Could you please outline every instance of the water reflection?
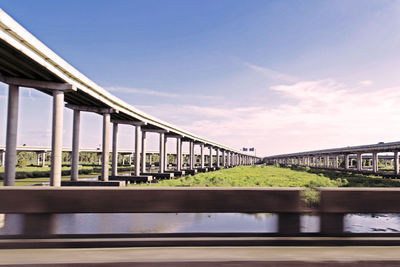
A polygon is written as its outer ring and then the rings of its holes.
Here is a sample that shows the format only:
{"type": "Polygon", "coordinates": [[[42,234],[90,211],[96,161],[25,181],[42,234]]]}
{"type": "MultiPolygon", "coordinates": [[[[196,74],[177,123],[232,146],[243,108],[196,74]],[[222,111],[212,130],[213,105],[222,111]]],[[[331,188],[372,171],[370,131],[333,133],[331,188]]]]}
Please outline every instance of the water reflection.
{"type": "MultiPolygon", "coordinates": [[[[148,213],[128,214],[119,213],[115,214],[60,214],[56,216],[56,234],[82,234],[105,233],[176,233],[211,232],[276,232],[278,225],[278,216],[275,214],[254,214],[232,213],[168,213],[164,214],[148,213]]],[[[400,214],[347,214],[344,219],[345,232],[400,232],[400,214]]],[[[8,214],[3,217],[2,224],[0,224],[0,234],[17,234],[21,233],[23,219],[21,215],[13,214],[8,214]]],[[[301,218],[301,232],[319,232],[319,227],[320,221],[319,216],[313,215],[303,215],[301,218]]]]}
{"type": "Polygon", "coordinates": [[[56,231],[61,234],[72,233],[178,233],[201,232],[275,232],[277,229],[277,216],[269,214],[261,214],[253,215],[249,214],[229,213],[222,214],[218,213],[192,213],[142,214],[75,214],[74,215],[64,214],[59,215],[57,219],[57,226],[56,231]]]}
{"type": "Polygon", "coordinates": [[[400,214],[395,214],[391,213],[389,214],[347,214],[344,219],[344,230],[350,232],[373,232],[377,233],[382,232],[400,232],[400,214]]]}

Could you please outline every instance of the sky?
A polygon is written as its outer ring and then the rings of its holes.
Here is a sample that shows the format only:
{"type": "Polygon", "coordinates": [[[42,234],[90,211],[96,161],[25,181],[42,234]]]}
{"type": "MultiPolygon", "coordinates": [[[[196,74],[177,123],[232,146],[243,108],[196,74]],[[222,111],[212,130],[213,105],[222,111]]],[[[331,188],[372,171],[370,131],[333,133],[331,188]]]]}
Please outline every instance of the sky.
{"type": "MultiPolygon", "coordinates": [[[[259,156],[382,142],[400,141],[400,74],[400,1],[378,0],[285,1],[231,0],[141,0],[85,1],[1,0],[0,7],[55,52],[88,77],[120,98],[139,109],[175,125],[204,137],[235,148],[255,147],[259,156]]],[[[34,90],[23,89],[21,93],[18,144],[50,146],[51,141],[51,97],[34,90]]],[[[101,142],[102,121],[100,115],[85,113],[81,119],[81,147],[98,147],[101,142]]],[[[5,143],[7,88],[3,83],[0,87],[0,145],[5,143]]],[[[119,148],[133,148],[134,129],[125,125],[121,128],[119,148]]],[[[72,111],[65,109],[63,138],[65,146],[71,146],[72,111]]],[[[158,148],[156,135],[150,137],[149,150],[158,148]]]]}

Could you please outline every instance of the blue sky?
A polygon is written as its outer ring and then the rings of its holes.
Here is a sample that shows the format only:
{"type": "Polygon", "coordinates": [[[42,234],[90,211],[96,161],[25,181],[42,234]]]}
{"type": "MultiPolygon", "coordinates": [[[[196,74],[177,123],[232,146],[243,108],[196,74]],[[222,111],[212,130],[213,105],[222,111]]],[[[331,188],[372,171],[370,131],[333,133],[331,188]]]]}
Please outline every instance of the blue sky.
{"type": "MultiPolygon", "coordinates": [[[[129,103],[155,116],[209,138],[237,148],[253,145],[263,155],[358,144],[400,140],[396,133],[399,127],[397,100],[400,83],[399,67],[400,63],[400,2],[384,0],[298,1],[236,1],[230,0],[204,1],[154,1],[46,1],[2,0],[0,6],[34,35],[84,74],[129,103]]],[[[38,145],[51,144],[49,138],[51,98],[34,91],[24,90],[21,107],[19,144],[38,145]],[[38,117],[43,127],[37,128],[38,117]]],[[[87,114],[83,119],[82,147],[99,146],[101,122],[97,115],[87,114]]],[[[1,117],[0,143],[4,143],[6,100],[7,90],[2,87],[0,91],[1,117]]],[[[64,138],[66,146],[70,145],[71,114],[66,109],[64,138]]],[[[127,128],[120,133],[127,139],[119,145],[124,148],[132,146],[132,129],[127,128]]]]}

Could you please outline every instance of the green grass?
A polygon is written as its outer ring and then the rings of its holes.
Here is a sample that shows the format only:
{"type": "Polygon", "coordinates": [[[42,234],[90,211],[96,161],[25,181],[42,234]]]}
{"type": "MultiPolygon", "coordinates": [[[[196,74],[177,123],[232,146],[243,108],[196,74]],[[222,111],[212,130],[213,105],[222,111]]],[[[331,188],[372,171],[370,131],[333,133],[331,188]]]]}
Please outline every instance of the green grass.
{"type": "Polygon", "coordinates": [[[323,175],[310,173],[303,171],[293,170],[286,168],[280,168],[273,166],[240,166],[234,168],[218,170],[214,172],[202,173],[192,176],[190,175],[182,178],[171,180],[163,180],[156,184],[151,184],[149,185],[162,186],[195,187],[306,187],[310,188],[319,187],[331,187],[344,186],[347,182],[341,178],[331,179],[323,175]]]}

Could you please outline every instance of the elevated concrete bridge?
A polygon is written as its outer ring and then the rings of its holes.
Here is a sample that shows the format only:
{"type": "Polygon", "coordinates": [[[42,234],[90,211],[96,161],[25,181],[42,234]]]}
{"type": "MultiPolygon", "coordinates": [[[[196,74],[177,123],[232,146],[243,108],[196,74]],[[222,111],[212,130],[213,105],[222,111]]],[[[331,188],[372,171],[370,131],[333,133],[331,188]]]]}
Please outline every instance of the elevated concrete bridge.
{"type": "Polygon", "coordinates": [[[357,146],[349,146],[347,147],[310,151],[269,156],[264,158],[263,161],[268,164],[295,165],[329,169],[341,170],[348,171],[371,174],[379,174],[398,177],[399,175],[399,158],[400,142],[395,142],[385,143],[381,142],[376,144],[357,146]],[[388,161],[393,169],[392,171],[388,170],[382,171],[379,170],[379,162],[381,159],[386,167],[389,167],[388,161]],[[357,165],[353,165],[355,161],[357,165]]]}
{"type": "Polygon", "coordinates": [[[51,175],[50,182],[52,186],[61,186],[63,111],[65,107],[73,110],[72,167],[71,181],[78,181],[78,168],[80,124],[80,116],[82,112],[96,113],[103,117],[102,152],[102,164],[101,181],[109,181],[109,157],[103,155],[110,154],[111,125],[112,123],[112,175],[116,175],[116,166],[118,149],[118,126],[122,124],[131,126],[135,128],[135,176],[139,176],[144,173],[146,150],[146,133],[151,132],[159,133],[159,173],[165,173],[166,145],[168,139],[173,138],[177,140],[176,155],[176,170],[180,172],[182,165],[182,142],[188,142],[190,147],[190,168],[194,169],[194,145],[200,145],[203,156],[204,147],[208,147],[210,155],[216,154],[215,161],[210,163],[218,168],[225,166],[234,166],[254,163],[257,159],[256,157],[199,136],[149,115],[137,109],[113,95],[81,73],[56,54],[36,38],[2,10],[0,8],[0,81],[9,85],[5,160],[5,175],[4,186],[14,185],[15,177],[17,133],[19,97],[19,87],[27,87],[35,89],[53,97],[51,157],[51,175]]]}

